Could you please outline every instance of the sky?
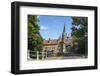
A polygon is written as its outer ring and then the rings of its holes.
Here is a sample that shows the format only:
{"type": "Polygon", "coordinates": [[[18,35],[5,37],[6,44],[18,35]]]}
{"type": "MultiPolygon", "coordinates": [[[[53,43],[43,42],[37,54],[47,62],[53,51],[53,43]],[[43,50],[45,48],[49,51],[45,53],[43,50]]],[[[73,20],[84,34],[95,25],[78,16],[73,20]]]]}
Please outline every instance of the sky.
{"type": "Polygon", "coordinates": [[[38,23],[40,27],[40,32],[43,38],[46,39],[46,40],[50,38],[51,39],[58,39],[59,37],[60,35],[61,37],[61,33],[62,35],[64,24],[66,28],[67,37],[69,35],[70,37],[72,25],[72,21],[71,16],[54,16],[46,15],[48,16],[44,15],[40,15],[42,16],[38,16],[38,17],[40,21],[38,23]]]}

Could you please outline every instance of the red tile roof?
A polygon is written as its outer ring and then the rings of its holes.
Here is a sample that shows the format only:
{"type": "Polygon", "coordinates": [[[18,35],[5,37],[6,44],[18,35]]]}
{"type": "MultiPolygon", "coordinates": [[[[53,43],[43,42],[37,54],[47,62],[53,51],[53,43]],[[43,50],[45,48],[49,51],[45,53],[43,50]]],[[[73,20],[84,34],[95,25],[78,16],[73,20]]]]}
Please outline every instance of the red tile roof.
{"type": "Polygon", "coordinates": [[[43,41],[43,45],[57,45],[58,44],[58,40],[56,39],[52,40],[45,40],[43,41]]]}

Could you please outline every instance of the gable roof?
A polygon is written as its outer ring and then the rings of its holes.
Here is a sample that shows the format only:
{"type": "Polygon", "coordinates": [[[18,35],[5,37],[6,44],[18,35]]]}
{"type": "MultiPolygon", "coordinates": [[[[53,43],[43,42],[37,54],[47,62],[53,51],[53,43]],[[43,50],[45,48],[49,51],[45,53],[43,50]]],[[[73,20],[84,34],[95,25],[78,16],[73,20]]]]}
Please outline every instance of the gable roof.
{"type": "Polygon", "coordinates": [[[57,45],[58,44],[58,40],[56,39],[52,40],[45,40],[43,41],[43,45],[57,45]]]}

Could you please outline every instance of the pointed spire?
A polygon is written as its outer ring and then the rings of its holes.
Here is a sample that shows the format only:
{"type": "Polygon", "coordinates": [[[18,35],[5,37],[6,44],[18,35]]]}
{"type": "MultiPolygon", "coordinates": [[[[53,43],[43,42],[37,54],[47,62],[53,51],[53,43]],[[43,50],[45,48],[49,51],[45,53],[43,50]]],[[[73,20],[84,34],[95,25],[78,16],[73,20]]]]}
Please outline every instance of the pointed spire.
{"type": "Polygon", "coordinates": [[[66,37],[65,38],[67,37],[66,28],[65,22],[64,25],[62,34],[62,38],[66,37]]]}
{"type": "Polygon", "coordinates": [[[64,24],[63,33],[67,32],[66,31],[65,22],[64,24]]]}

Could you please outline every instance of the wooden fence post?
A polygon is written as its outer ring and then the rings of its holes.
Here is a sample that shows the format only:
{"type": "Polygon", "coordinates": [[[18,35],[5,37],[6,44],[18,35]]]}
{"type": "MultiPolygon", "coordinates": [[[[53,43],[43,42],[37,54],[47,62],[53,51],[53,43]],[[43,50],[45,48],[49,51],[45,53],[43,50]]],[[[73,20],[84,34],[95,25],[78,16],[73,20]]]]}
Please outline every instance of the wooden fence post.
{"type": "Polygon", "coordinates": [[[46,58],[47,60],[47,51],[45,52],[46,58]]]}
{"type": "Polygon", "coordinates": [[[42,51],[42,59],[44,59],[44,51],[42,51]]]}
{"type": "Polygon", "coordinates": [[[39,52],[37,50],[37,60],[39,60],[39,52]]]}

